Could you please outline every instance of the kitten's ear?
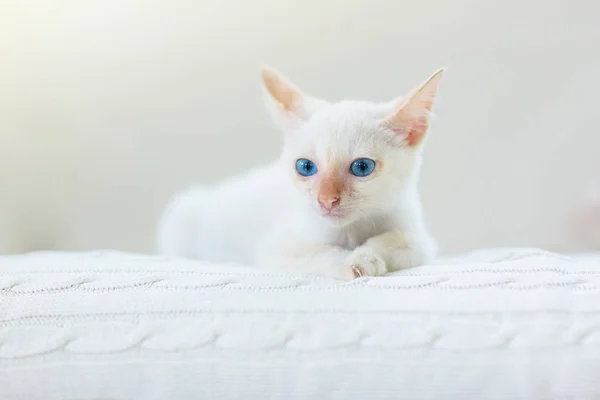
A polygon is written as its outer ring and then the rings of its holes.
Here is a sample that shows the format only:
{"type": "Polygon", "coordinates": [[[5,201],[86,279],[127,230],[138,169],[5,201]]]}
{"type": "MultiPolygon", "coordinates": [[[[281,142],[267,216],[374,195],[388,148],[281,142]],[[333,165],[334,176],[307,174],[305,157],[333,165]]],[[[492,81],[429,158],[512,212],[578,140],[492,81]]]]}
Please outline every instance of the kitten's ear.
{"type": "Polygon", "coordinates": [[[316,110],[327,102],[313,97],[306,94],[279,72],[268,66],[265,65],[261,67],[261,75],[264,88],[267,94],[267,106],[274,115],[277,122],[281,124],[283,128],[293,128],[297,127],[309,119],[316,110]]]}
{"type": "Polygon", "coordinates": [[[420,145],[428,130],[430,113],[438,88],[445,69],[440,69],[435,72],[423,83],[404,97],[398,100],[394,104],[392,114],[385,121],[386,125],[394,131],[401,138],[403,143],[411,147],[415,147],[420,145]]]}

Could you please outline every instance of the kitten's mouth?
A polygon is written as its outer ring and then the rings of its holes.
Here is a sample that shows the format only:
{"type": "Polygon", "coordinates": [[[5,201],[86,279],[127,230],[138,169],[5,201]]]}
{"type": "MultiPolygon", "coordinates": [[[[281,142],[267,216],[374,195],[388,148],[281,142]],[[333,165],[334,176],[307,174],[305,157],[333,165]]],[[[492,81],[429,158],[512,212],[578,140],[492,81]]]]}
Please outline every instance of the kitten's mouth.
{"type": "Polygon", "coordinates": [[[329,210],[321,208],[321,212],[322,216],[332,219],[337,220],[345,219],[349,214],[349,211],[345,209],[335,209],[329,210]]]}

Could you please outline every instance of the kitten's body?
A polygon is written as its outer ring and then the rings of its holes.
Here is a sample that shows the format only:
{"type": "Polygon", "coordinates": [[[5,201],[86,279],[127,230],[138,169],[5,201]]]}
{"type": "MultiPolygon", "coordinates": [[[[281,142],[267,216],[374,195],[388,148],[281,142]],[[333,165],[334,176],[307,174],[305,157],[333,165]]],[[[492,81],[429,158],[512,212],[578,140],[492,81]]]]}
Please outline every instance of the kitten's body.
{"type": "Polygon", "coordinates": [[[270,201],[270,194],[279,193],[284,197],[287,191],[281,190],[285,183],[284,177],[274,163],[251,171],[243,175],[226,180],[213,187],[195,186],[175,197],[171,202],[159,227],[159,250],[164,253],[217,262],[231,261],[247,264],[253,263],[260,242],[271,228],[276,219],[280,217],[284,209],[284,201],[270,201]]]}
{"type": "Polygon", "coordinates": [[[428,124],[420,117],[413,122],[412,113],[402,117],[396,128],[388,116],[406,109],[410,101],[424,91],[425,85],[409,97],[390,104],[375,104],[354,102],[326,103],[308,96],[273,71],[267,69],[263,77],[268,90],[274,100],[287,135],[281,159],[275,163],[223,182],[213,188],[195,187],[175,197],[164,214],[159,231],[159,248],[162,253],[219,262],[229,261],[344,279],[365,275],[379,275],[387,271],[419,265],[431,260],[435,254],[435,243],[426,231],[422,215],[417,186],[421,158],[421,143],[428,124]],[[369,156],[378,165],[371,175],[363,177],[351,176],[347,166],[353,160],[369,156]],[[314,160],[320,171],[313,176],[301,176],[291,167],[299,157],[314,160]],[[413,146],[412,134],[418,135],[413,146]]]}

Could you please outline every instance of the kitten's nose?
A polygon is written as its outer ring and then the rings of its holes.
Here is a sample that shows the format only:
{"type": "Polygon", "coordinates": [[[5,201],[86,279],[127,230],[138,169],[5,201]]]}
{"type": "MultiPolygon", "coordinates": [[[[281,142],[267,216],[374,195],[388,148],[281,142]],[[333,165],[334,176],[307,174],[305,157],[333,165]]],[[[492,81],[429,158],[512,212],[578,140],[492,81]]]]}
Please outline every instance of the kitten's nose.
{"type": "Polygon", "coordinates": [[[340,203],[340,197],[334,196],[327,196],[319,195],[318,197],[318,201],[321,206],[330,211],[340,203]]]}

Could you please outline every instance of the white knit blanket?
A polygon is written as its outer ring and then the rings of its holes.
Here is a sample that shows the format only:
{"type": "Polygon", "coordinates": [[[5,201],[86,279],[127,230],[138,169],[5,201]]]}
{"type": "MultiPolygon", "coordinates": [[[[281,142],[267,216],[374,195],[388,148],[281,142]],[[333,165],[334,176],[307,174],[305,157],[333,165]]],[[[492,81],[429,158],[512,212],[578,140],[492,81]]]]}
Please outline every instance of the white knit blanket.
{"type": "Polygon", "coordinates": [[[348,282],[273,273],[241,266],[220,265],[113,252],[73,253],[42,253],[0,257],[0,399],[393,399],[505,399],[598,398],[600,394],[600,255],[563,256],[533,249],[497,249],[443,260],[430,265],[375,278],[369,276],[348,282]]]}

